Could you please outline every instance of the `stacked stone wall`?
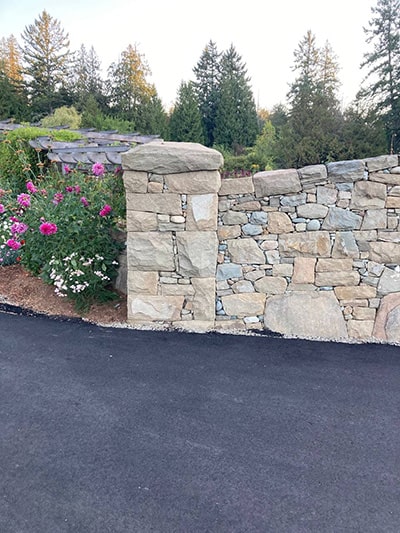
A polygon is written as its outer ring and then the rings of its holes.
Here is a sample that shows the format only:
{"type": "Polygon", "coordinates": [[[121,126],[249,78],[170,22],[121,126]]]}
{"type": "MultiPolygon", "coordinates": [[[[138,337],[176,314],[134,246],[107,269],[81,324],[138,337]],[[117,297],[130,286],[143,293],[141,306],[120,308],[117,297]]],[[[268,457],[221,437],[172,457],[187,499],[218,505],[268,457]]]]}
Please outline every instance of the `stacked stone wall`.
{"type": "Polygon", "coordinates": [[[156,323],[201,330],[209,329],[270,330],[292,336],[323,338],[400,341],[400,167],[397,155],[316,165],[295,169],[260,172],[251,177],[221,179],[219,172],[223,162],[219,152],[189,143],[152,143],[133,149],[123,156],[124,176],[127,198],[128,321],[133,324],[156,323]]]}
{"type": "Polygon", "coordinates": [[[400,203],[400,170],[398,156],[382,156],[363,160],[347,161],[305,167],[298,170],[283,170],[260,172],[251,177],[221,180],[218,225],[219,248],[216,278],[216,327],[230,327],[252,329],[267,329],[289,335],[309,337],[400,340],[400,236],[399,225],[400,203]]]}

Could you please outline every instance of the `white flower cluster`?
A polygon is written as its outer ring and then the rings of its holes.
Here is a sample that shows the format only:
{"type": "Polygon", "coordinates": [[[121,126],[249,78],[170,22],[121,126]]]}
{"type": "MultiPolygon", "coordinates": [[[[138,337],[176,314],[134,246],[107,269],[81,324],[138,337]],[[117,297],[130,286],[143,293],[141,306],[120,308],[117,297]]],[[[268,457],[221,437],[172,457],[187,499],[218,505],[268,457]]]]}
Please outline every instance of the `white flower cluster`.
{"type": "Polygon", "coordinates": [[[104,257],[98,254],[93,257],[86,258],[82,256],[78,259],[78,255],[75,251],[61,260],[57,260],[53,255],[49,263],[52,267],[49,276],[55,286],[55,293],[60,296],[65,296],[69,290],[74,294],[80,293],[86,290],[90,285],[90,278],[93,279],[93,275],[99,278],[103,281],[110,281],[110,278],[103,273],[107,266],[103,263],[104,257]]]}

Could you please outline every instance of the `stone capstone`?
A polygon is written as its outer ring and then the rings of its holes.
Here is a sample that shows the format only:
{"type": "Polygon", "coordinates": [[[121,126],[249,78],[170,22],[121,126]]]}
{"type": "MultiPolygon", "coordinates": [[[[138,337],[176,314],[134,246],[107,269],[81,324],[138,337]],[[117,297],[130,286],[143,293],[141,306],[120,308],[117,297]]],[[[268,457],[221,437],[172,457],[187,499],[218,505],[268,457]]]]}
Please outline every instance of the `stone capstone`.
{"type": "Polygon", "coordinates": [[[290,336],[303,337],[313,337],[329,339],[339,339],[348,337],[345,321],[338,302],[332,291],[325,292],[306,291],[302,292],[294,292],[273,296],[267,299],[265,308],[264,321],[265,328],[269,330],[290,336]]]}
{"type": "Polygon", "coordinates": [[[297,170],[293,169],[287,170],[279,170],[258,172],[253,177],[256,198],[291,193],[295,193],[301,191],[301,184],[297,170]]]}
{"type": "Polygon", "coordinates": [[[226,195],[251,194],[254,192],[254,187],[252,177],[245,177],[243,178],[226,178],[221,180],[221,186],[219,192],[219,196],[226,195]]]}
{"type": "Polygon", "coordinates": [[[126,152],[121,155],[123,169],[149,172],[162,175],[186,172],[209,170],[219,170],[223,165],[223,157],[221,153],[215,150],[196,143],[155,141],[139,145],[126,152]]]}
{"type": "Polygon", "coordinates": [[[353,182],[364,179],[365,165],[364,161],[358,160],[350,160],[348,161],[344,161],[327,163],[328,178],[331,182],[336,183],[344,183],[353,182]]]}

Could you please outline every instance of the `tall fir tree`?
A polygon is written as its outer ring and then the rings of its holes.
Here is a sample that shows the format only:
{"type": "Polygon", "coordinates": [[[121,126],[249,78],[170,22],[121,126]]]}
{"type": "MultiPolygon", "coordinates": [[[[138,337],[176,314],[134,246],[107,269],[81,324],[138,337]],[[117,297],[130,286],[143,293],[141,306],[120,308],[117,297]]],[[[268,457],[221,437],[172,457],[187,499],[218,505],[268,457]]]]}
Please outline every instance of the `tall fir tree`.
{"type": "Polygon", "coordinates": [[[140,129],[140,106],[147,103],[155,94],[155,87],[147,80],[151,73],[150,69],[144,57],[138,50],[136,46],[129,45],[122,53],[119,61],[110,66],[108,72],[108,91],[110,106],[112,111],[117,117],[130,121],[135,124],[135,129],[140,129]]]}
{"type": "Polygon", "coordinates": [[[336,95],[339,83],[337,60],[328,42],[323,49],[317,47],[315,35],[309,30],[300,42],[294,53],[294,64],[293,69],[297,75],[288,92],[289,109],[287,121],[280,130],[280,138],[277,147],[277,160],[283,167],[298,167],[325,162],[331,160],[337,160],[340,155],[340,133],[343,121],[340,109],[340,105],[336,95]]]}
{"type": "Polygon", "coordinates": [[[214,143],[214,132],[216,124],[216,115],[219,95],[220,73],[220,55],[214,42],[210,40],[204,49],[197,64],[193,69],[195,75],[194,88],[197,96],[203,127],[205,140],[205,144],[211,147],[214,143]]]}
{"type": "Polygon", "coordinates": [[[71,79],[71,89],[73,93],[75,105],[80,112],[83,109],[89,96],[93,97],[101,108],[105,109],[105,98],[103,86],[104,85],[101,74],[101,64],[96,52],[92,46],[88,51],[83,43],[79,50],[74,53],[72,78],[71,79]]]}
{"type": "Polygon", "coordinates": [[[386,127],[388,143],[388,150],[396,152],[400,151],[400,0],[377,0],[376,7],[372,7],[372,17],[369,23],[369,27],[364,29],[367,37],[366,43],[372,46],[372,50],[366,53],[361,67],[367,69],[366,78],[370,83],[360,91],[358,97],[372,101],[376,111],[382,114],[386,127]]]}
{"type": "Polygon", "coordinates": [[[19,120],[25,120],[29,117],[28,103],[25,89],[23,83],[21,55],[18,43],[15,37],[12,35],[9,37],[0,39],[0,119],[6,119],[11,118],[19,120]]]}
{"type": "Polygon", "coordinates": [[[59,21],[44,10],[33,23],[25,27],[22,37],[24,44],[22,51],[24,63],[24,73],[27,77],[27,86],[32,108],[37,118],[52,113],[55,108],[69,103],[66,89],[68,68],[70,57],[68,34],[64,32],[59,21]]]}
{"type": "Polygon", "coordinates": [[[258,121],[255,102],[250,84],[250,79],[247,75],[247,69],[236,49],[232,46],[222,55],[220,69],[220,78],[218,102],[216,114],[216,122],[214,132],[214,144],[222,146],[226,148],[233,149],[235,153],[240,153],[242,149],[253,145],[258,133],[258,121]]]}
{"type": "Polygon", "coordinates": [[[192,82],[182,82],[179,88],[176,102],[170,118],[170,137],[172,141],[191,142],[203,143],[204,139],[201,116],[198,102],[194,86],[192,82]]]}

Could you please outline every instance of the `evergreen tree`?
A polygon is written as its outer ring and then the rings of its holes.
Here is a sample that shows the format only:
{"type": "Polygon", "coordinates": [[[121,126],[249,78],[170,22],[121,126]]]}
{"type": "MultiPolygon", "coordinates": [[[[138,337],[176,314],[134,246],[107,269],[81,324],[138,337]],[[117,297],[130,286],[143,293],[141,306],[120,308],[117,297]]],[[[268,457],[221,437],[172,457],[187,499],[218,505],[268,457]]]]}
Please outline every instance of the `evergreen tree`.
{"type": "Polygon", "coordinates": [[[120,60],[109,67],[108,85],[110,106],[114,114],[118,117],[133,122],[138,130],[138,125],[141,105],[148,103],[155,94],[154,86],[147,79],[151,72],[144,58],[134,46],[128,45],[127,49],[122,52],[120,60]]]}
{"type": "Polygon", "coordinates": [[[67,103],[65,88],[67,77],[67,70],[70,56],[68,35],[63,30],[58,20],[53,18],[44,10],[34,22],[25,28],[22,37],[24,44],[22,54],[25,65],[24,73],[28,76],[27,84],[33,111],[37,113],[38,118],[44,115],[52,113],[55,108],[67,103]]]}
{"type": "Polygon", "coordinates": [[[176,141],[204,143],[202,123],[195,90],[192,82],[182,82],[179,88],[176,104],[170,118],[170,136],[171,140],[176,141]]]}
{"type": "Polygon", "coordinates": [[[232,45],[222,56],[221,63],[218,104],[216,114],[216,123],[214,133],[214,143],[232,149],[238,153],[245,147],[253,146],[258,132],[258,122],[256,108],[250,84],[250,79],[247,75],[247,70],[239,54],[232,45]]]}
{"type": "Polygon", "coordinates": [[[293,69],[297,73],[297,77],[292,84],[288,95],[289,105],[289,114],[287,123],[281,128],[280,135],[277,160],[285,167],[299,167],[338,159],[341,150],[340,133],[343,121],[338,100],[336,96],[339,83],[338,78],[338,63],[328,42],[322,50],[317,47],[315,36],[309,30],[294,53],[295,62],[293,69]]]}
{"type": "Polygon", "coordinates": [[[388,142],[388,148],[397,152],[400,148],[400,0],[377,0],[377,6],[372,8],[373,16],[369,23],[369,28],[365,29],[367,37],[366,43],[373,46],[372,51],[365,54],[361,67],[367,69],[366,79],[370,80],[370,84],[361,90],[358,96],[360,98],[366,98],[374,102],[375,110],[381,113],[385,120],[388,142]]]}
{"type": "Polygon", "coordinates": [[[94,97],[101,108],[105,108],[105,97],[103,93],[103,81],[101,75],[101,64],[97,54],[92,46],[88,51],[83,43],[79,50],[74,55],[74,61],[73,76],[71,82],[71,89],[74,95],[74,100],[78,110],[82,110],[89,96],[94,97]]]}
{"type": "Polygon", "coordinates": [[[138,120],[137,125],[140,132],[144,134],[149,134],[158,135],[163,138],[168,137],[168,117],[161,100],[157,94],[154,87],[154,94],[139,107],[138,114],[138,120]]]}
{"type": "Polygon", "coordinates": [[[198,62],[193,70],[195,77],[194,88],[197,96],[203,127],[205,139],[206,146],[213,146],[214,142],[214,132],[216,124],[216,112],[218,103],[220,76],[220,55],[214,42],[210,40],[204,49],[198,62]]]}

